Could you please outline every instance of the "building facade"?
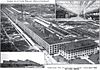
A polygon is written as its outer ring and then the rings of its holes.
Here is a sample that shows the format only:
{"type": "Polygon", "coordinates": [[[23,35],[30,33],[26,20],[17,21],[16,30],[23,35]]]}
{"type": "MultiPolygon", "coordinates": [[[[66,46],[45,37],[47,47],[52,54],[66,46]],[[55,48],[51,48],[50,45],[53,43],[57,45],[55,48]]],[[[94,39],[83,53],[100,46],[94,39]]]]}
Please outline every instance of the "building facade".
{"type": "MultiPolygon", "coordinates": [[[[74,49],[71,49],[65,47],[69,47],[67,46],[60,47],[59,52],[60,55],[64,57],[64,58],[68,60],[77,58],[82,56],[86,56],[97,53],[97,49],[98,45],[94,42],[95,41],[89,40],[86,41],[82,41],[84,42],[81,44],[85,44],[87,42],[87,45],[83,46],[78,45],[78,42],[76,46],[80,46],[81,47],[76,48],[73,46],[75,46],[72,42],[72,46],[71,44],[70,47],[74,47],[73,48],[74,49]],[[89,42],[89,41],[90,41],[90,45],[89,42]]],[[[81,43],[81,42],[80,41],[80,43],[81,43]]]]}

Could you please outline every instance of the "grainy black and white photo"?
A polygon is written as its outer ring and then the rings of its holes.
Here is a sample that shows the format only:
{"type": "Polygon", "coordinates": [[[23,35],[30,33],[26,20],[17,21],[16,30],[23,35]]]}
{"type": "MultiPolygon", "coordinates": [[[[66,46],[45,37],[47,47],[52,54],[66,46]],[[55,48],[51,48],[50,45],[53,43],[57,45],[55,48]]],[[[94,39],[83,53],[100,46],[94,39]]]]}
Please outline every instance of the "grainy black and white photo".
{"type": "Polygon", "coordinates": [[[100,33],[99,26],[100,26],[99,22],[99,18],[100,12],[99,14],[100,6],[100,0],[55,0],[55,4],[22,4],[0,4],[1,6],[0,14],[1,24],[0,22],[1,32],[0,34],[1,38],[1,51],[1,67],[14,68],[45,68],[46,65],[61,65],[80,64],[91,64],[91,65],[100,63],[99,54],[100,49],[99,38],[99,31],[100,33]]]}
{"type": "Polygon", "coordinates": [[[4,68],[44,68],[44,65],[43,65],[45,61],[44,60],[44,54],[42,53],[38,53],[40,52],[36,53],[32,52],[34,53],[31,52],[4,52],[2,53],[1,51],[1,60],[0,64],[1,62],[1,67],[4,68]],[[37,56],[41,56],[41,58],[39,57],[37,56]],[[41,61],[40,62],[40,60],[41,60],[41,61]]]}

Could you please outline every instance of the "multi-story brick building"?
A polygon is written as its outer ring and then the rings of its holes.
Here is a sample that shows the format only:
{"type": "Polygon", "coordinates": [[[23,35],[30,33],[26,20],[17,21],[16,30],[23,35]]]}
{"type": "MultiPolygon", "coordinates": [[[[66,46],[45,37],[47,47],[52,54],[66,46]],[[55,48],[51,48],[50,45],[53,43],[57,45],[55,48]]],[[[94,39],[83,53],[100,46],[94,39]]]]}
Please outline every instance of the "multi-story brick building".
{"type": "Polygon", "coordinates": [[[75,59],[75,57],[85,56],[90,55],[94,53],[94,54],[98,52],[97,51],[98,44],[96,43],[92,40],[84,40],[82,41],[74,42],[67,44],[66,44],[59,48],[59,54],[63,56],[65,58],[70,60],[71,59],[75,59]]]}

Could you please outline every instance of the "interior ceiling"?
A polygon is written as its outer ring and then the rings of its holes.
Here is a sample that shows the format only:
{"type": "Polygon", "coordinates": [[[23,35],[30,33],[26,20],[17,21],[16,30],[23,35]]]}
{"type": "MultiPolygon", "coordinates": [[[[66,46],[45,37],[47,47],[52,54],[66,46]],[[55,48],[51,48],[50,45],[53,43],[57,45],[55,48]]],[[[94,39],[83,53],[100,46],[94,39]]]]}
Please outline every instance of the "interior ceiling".
{"type": "Polygon", "coordinates": [[[100,1],[98,0],[61,0],[57,1],[57,4],[65,8],[65,9],[77,14],[83,13],[84,14],[87,12],[91,11],[95,9],[98,9],[100,6],[99,7],[100,1]]]}

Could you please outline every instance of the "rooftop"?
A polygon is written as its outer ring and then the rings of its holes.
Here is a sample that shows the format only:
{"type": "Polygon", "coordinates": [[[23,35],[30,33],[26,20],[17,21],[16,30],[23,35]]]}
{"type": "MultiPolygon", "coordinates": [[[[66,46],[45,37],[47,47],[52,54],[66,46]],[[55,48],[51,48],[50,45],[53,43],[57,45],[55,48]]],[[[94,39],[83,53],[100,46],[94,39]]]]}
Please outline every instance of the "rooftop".
{"type": "Polygon", "coordinates": [[[1,65],[2,67],[22,67],[33,66],[31,67],[35,66],[37,66],[41,67],[39,66],[44,67],[43,65],[35,62],[27,59],[28,60],[22,61],[24,60],[18,60],[16,61],[12,60],[6,61],[5,59],[1,65]],[[9,66],[9,65],[10,65],[11,66],[9,66]]]}
{"type": "Polygon", "coordinates": [[[73,42],[66,44],[63,45],[63,48],[67,50],[71,50],[76,49],[89,47],[97,47],[98,46],[97,43],[96,44],[93,40],[87,39],[88,40],[83,40],[75,42],[73,42]]]}
{"type": "MultiPolygon", "coordinates": [[[[52,30],[49,29],[49,28],[46,28],[47,27],[41,26],[40,24],[35,26],[34,25],[32,26],[30,24],[25,24],[29,29],[36,33],[38,36],[40,36],[41,38],[44,39],[47,43],[49,43],[49,44],[61,43],[61,42],[68,42],[68,41],[71,41],[76,39],[81,39],[77,37],[73,37],[71,36],[71,37],[67,37],[62,39],[60,38],[55,33],[52,33],[52,30]]],[[[35,24],[35,23],[38,24],[38,23],[35,22],[31,22],[31,23],[34,23],[35,24]]],[[[55,29],[58,30],[58,28],[55,29]]],[[[60,30],[63,33],[62,30],[60,30]]],[[[66,33],[69,34],[67,32],[66,33]]],[[[30,22],[29,22],[30,23],[30,22]]],[[[55,27],[54,27],[55,28],[55,27]]]]}

